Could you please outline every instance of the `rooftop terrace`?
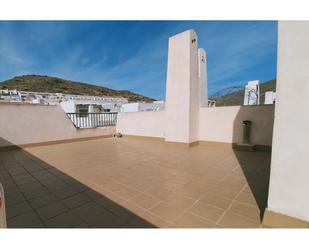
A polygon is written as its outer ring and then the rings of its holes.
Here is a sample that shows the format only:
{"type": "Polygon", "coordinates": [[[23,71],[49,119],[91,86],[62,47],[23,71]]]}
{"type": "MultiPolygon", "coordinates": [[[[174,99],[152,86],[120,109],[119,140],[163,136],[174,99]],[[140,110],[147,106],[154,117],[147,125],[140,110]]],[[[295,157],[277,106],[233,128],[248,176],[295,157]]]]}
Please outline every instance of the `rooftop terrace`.
{"type": "Polygon", "coordinates": [[[218,143],[204,143],[191,147],[182,146],[166,143],[158,139],[147,139],[131,137],[124,137],[119,139],[109,138],[33,147],[22,150],[13,150],[0,153],[0,181],[4,186],[6,194],[7,227],[145,227],[179,228],[194,227],[216,228],[227,227],[233,228],[242,227],[254,228],[261,227],[260,219],[263,214],[267,199],[269,175],[270,152],[257,152],[236,151],[229,145],[218,143]]]}

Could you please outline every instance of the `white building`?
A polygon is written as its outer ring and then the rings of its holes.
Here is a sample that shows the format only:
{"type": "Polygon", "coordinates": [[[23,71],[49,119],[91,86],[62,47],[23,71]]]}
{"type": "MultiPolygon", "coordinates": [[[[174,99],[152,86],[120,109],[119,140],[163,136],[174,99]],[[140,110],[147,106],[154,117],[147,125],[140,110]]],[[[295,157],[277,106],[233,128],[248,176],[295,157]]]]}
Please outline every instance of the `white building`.
{"type": "Polygon", "coordinates": [[[14,90],[4,89],[0,89],[0,100],[8,102],[21,102],[22,100],[20,92],[18,92],[15,88],[14,90]]]}
{"type": "Polygon", "coordinates": [[[91,113],[112,112],[119,112],[123,103],[128,101],[120,101],[119,99],[115,99],[114,102],[108,102],[100,100],[68,100],[62,101],[61,100],[60,105],[65,112],[68,113],[91,113]]]}
{"type": "Polygon", "coordinates": [[[121,108],[121,112],[132,112],[147,111],[151,111],[160,110],[164,109],[164,101],[155,101],[151,103],[139,102],[133,103],[129,103],[123,104],[121,108]]]}
{"type": "Polygon", "coordinates": [[[257,80],[253,80],[255,81],[249,81],[247,85],[245,87],[244,101],[244,105],[259,105],[260,101],[260,96],[259,81],[257,80]]]}
{"type": "Polygon", "coordinates": [[[108,102],[103,102],[99,100],[95,101],[96,100],[66,100],[68,101],[63,101],[59,104],[62,108],[76,127],[81,128],[92,128],[102,126],[106,126],[114,124],[116,122],[117,118],[116,112],[119,112],[121,107],[122,103],[116,102],[116,101],[112,103],[108,102]]]}
{"type": "Polygon", "coordinates": [[[100,103],[110,103],[112,104],[116,102],[117,103],[126,103],[129,101],[125,98],[105,97],[93,96],[81,95],[77,95],[58,93],[38,92],[20,91],[21,95],[25,96],[30,95],[34,95],[38,98],[42,99],[45,104],[57,104],[63,101],[73,100],[80,101],[94,101],[100,103]]]}
{"type": "Polygon", "coordinates": [[[265,97],[264,104],[274,104],[276,99],[276,92],[272,91],[269,91],[265,92],[265,97]]]}
{"type": "MultiPolygon", "coordinates": [[[[119,111],[122,104],[128,103],[128,100],[125,98],[104,97],[92,96],[76,95],[57,93],[39,92],[21,91],[5,89],[0,89],[0,101],[11,102],[22,102],[36,104],[56,105],[62,103],[63,108],[69,112],[76,112],[75,106],[78,105],[100,106],[107,111],[119,111]],[[67,101],[69,103],[63,103],[67,101]]],[[[90,106],[89,112],[93,112],[92,111],[90,106]]]]}

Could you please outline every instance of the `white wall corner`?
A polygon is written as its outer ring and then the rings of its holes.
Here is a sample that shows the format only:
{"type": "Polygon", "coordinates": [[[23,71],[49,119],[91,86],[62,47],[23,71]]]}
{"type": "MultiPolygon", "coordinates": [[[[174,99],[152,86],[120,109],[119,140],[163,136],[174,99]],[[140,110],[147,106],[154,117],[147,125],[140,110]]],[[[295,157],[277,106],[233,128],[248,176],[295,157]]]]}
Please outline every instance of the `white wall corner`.
{"type": "Polygon", "coordinates": [[[166,94],[166,102],[165,107],[166,115],[165,136],[165,140],[171,142],[191,143],[198,140],[198,119],[199,99],[198,54],[198,41],[197,36],[194,30],[188,30],[169,38],[167,71],[166,94]]]}

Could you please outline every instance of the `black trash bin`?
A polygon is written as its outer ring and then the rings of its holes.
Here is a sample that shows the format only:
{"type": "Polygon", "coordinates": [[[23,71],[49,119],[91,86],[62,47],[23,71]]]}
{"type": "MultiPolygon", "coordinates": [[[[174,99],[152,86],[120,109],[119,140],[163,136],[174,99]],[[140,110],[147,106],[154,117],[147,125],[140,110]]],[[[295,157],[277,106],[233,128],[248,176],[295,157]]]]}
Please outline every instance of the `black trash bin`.
{"type": "Polygon", "coordinates": [[[244,120],[242,124],[243,124],[243,144],[250,144],[250,138],[251,128],[252,122],[248,120],[244,120]]]}

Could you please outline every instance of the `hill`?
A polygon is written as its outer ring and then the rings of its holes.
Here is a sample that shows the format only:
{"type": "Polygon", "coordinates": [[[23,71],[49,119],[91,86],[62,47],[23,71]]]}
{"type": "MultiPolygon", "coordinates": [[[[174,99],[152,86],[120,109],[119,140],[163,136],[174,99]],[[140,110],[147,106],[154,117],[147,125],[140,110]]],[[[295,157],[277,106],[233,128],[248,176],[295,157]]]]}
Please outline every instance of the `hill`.
{"type": "Polygon", "coordinates": [[[54,93],[60,93],[76,95],[85,95],[105,97],[122,97],[127,98],[129,102],[133,102],[140,101],[150,102],[154,100],[154,99],[125,90],[115,90],[108,88],[94,85],[86,83],[76,82],[55,77],[48,76],[34,75],[23,75],[21,76],[17,76],[11,79],[1,82],[0,83],[0,89],[15,89],[19,91],[47,92],[54,93]]]}
{"type": "MultiPolygon", "coordinates": [[[[244,87],[240,87],[237,89],[242,89],[240,90],[232,91],[232,92],[225,94],[220,95],[220,91],[211,97],[209,98],[216,101],[216,106],[228,106],[239,105],[243,105],[244,95],[244,87]]],[[[260,84],[260,103],[264,104],[265,92],[268,91],[276,91],[276,79],[274,79],[260,84]]]]}

